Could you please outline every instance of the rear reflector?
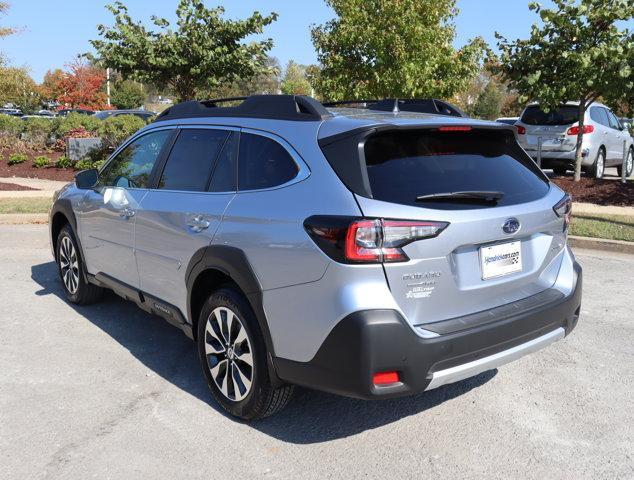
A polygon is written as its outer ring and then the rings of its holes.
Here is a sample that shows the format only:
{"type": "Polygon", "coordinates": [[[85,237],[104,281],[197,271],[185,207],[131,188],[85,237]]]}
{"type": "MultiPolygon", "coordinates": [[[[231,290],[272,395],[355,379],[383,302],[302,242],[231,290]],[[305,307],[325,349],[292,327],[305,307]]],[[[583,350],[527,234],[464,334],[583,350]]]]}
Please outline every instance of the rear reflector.
{"type": "Polygon", "coordinates": [[[391,372],[387,372],[375,373],[373,377],[373,383],[378,386],[383,385],[387,385],[397,383],[399,382],[399,377],[397,372],[393,371],[391,372]]]}
{"type": "Polygon", "coordinates": [[[526,134],[526,128],[520,125],[516,125],[516,128],[517,134],[522,135],[526,134]]]}
{"type": "Polygon", "coordinates": [[[443,132],[447,132],[466,131],[471,131],[473,127],[469,126],[442,126],[438,128],[438,131],[443,132]]]}

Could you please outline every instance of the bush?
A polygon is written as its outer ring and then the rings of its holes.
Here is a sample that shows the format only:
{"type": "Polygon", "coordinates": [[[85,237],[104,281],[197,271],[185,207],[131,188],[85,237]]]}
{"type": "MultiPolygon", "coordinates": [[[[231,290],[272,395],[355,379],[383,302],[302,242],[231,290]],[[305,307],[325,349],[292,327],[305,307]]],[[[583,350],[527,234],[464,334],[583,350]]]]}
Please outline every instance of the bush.
{"type": "Polygon", "coordinates": [[[55,163],[55,167],[58,168],[69,168],[73,165],[71,160],[67,157],[63,155],[58,158],[58,159],[55,163]]]}
{"type": "Polygon", "coordinates": [[[82,128],[86,131],[91,133],[91,136],[96,136],[100,126],[101,126],[101,121],[96,117],[90,115],[80,114],[76,112],[72,112],[64,117],[58,117],[53,121],[54,125],[53,132],[56,138],[62,138],[67,136],[69,132],[82,128]]]}
{"type": "Polygon", "coordinates": [[[45,148],[47,142],[53,131],[54,125],[53,120],[44,118],[26,118],[28,119],[22,120],[24,137],[25,141],[31,146],[35,148],[45,148]]]}
{"type": "Polygon", "coordinates": [[[28,159],[28,155],[19,153],[15,153],[10,155],[8,161],[8,165],[15,165],[23,163],[28,159]]]}
{"type": "Polygon", "coordinates": [[[147,97],[141,84],[127,80],[125,81],[117,82],[113,85],[112,96],[112,102],[118,109],[130,109],[139,108],[144,102],[147,97]]]}
{"type": "Polygon", "coordinates": [[[17,137],[21,133],[23,126],[23,121],[19,117],[2,114],[0,114],[0,135],[4,135],[8,136],[17,137]]]}
{"type": "Polygon", "coordinates": [[[146,125],[146,122],[142,119],[133,115],[118,115],[120,116],[111,117],[103,121],[99,130],[100,135],[106,147],[114,148],[124,141],[127,138],[146,125]]]}
{"type": "Polygon", "coordinates": [[[49,158],[45,156],[39,156],[34,159],[33,160],[33,166],[36,168],[41,168],[46,167],[49,163],[49,158]]]}

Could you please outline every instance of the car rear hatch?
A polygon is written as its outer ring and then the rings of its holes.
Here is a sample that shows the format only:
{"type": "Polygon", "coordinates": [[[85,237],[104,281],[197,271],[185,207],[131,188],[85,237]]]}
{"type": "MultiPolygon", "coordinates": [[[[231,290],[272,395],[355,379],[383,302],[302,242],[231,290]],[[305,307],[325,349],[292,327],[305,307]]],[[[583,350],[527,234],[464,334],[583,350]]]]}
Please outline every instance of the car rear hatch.
{"type": "MultiPolygon", "coordinates": [[[[518,146],[513,131],[505,127],[493,129],[464,127],[464,129],[435,127],[430,129],[396,129],[375,131],[361,141],[361,165],[365,167],[365,189],[352,186],[364,217],[386,219],[449,223],[437,236],[408,243],[402,247],[408,261],[383,262],[386,278],[395,300],[411,325],[422,325],[483,311],[535,295],[551,287],[556,280],[565,244],[564,221],[553,209],[565,194],[550,182],[518,146]],[[492,197],[495,191],[502,198],[461,198],[456,192],[487,193],[492,197]]],[[[347,173],[331,162],[346,183],[347,173]]],[[[331,158],[336,149],[323,150],[331,158]]]]}
{"type": "Polygon", "coordinates": [[[578,107],[573,105],[564,105],[545,113],[539,106],[535,105],[526,108],[520,120],[521,124],[525,129],[525,133],[519,136],[520,142],[525,149],[530,150],[538,150],[540,139],[542,151],[565,152],[574,150],[576,146],[576,135],[567,135],[569,128],[578,123],[579,118],[578,113],[578,107]]]}

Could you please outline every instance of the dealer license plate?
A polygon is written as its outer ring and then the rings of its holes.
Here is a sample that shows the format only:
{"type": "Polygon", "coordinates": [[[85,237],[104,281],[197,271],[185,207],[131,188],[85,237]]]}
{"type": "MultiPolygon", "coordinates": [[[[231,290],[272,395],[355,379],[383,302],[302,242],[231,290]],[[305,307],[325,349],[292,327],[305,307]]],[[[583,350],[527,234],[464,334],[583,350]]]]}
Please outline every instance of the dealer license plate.
{"type": "Polygon", "coordinates": [[[503,243],[480,248],[480,256],[482,275],[482,279],[485,280],[510,274],[517,272],[522,271],[521,241],[515,241],[513,242],[503,243]]]}

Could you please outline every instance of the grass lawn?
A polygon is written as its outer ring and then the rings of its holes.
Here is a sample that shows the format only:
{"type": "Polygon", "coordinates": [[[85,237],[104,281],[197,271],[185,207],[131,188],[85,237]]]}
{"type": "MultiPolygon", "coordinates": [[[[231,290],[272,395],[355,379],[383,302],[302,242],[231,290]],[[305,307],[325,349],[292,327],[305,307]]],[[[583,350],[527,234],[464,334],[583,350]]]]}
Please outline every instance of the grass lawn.
{"type": "Polygon", "coordinates": [[[606,215],[591,214],[585,215],[573,215],[570,231],[571,235],[617,240],[622,240],[634,242],[634,216],[606,215]]]}
{"type": "Polygon", "coordinates": [[[52,198],[2,198],[0,201],[0,214],[17,213],[47,213],[52,203],[52,198]]]}

